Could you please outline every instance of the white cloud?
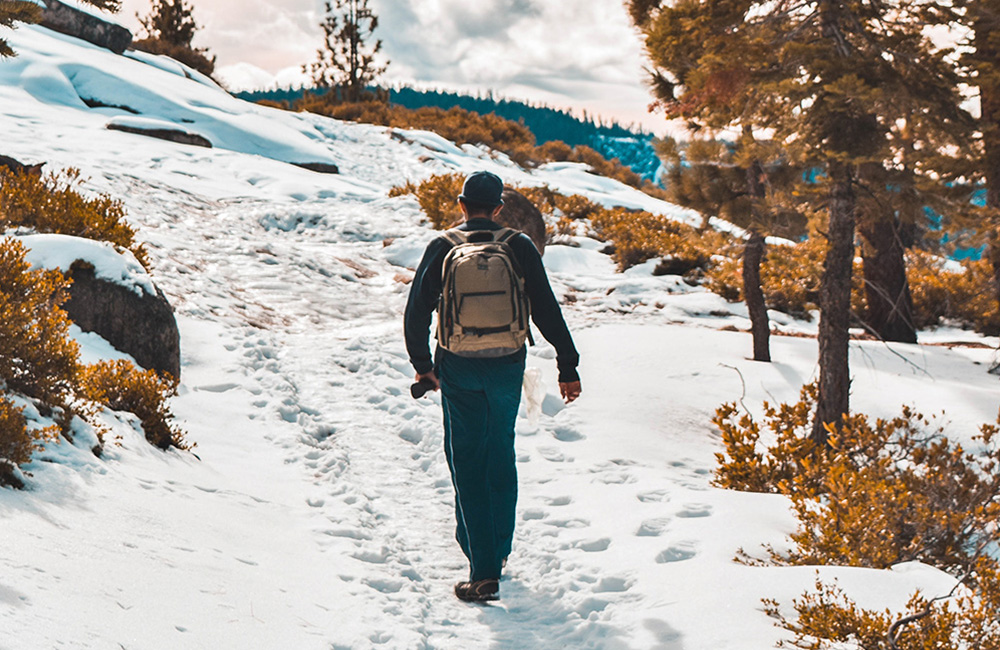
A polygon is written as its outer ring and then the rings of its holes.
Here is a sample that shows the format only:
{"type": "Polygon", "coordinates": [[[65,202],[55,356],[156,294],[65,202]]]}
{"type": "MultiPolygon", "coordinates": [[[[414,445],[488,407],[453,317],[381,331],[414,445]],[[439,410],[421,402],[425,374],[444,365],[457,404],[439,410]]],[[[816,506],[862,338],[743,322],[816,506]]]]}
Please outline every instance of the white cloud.
{"type": "MultiPolygon", "coordinates": [[[[644,86],[642,44],[631,26],[621,1],[609,0],[369,0],[369,5],[378,16],[380,25],[374,36],[382,40],[384,55],[391,60],[386,80],[457,90],[492,91],[502,96],[539,101],[657,127],[662,120],[645,113],[650,97],[644,86]]],[[[194,17],[203,28],[196,37],[196,45],[207,47],[217,56],[219,69],[244,61],[273,74],[298,68],[314,59],[321,42],[322,0],[197,0],[194,17]]],[[[149,0],[125,0],[122,21],[137,29],[134,13],[149,13],[149,0]]]]}

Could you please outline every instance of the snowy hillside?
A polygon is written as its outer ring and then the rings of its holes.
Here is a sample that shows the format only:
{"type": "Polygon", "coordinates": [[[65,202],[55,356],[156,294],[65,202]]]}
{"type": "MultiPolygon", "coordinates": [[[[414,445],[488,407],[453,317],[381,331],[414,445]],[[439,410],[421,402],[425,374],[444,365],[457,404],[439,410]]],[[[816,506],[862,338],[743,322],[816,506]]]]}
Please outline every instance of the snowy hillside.
{"type": "MultiPolygon", "coordinates": [[[[796,524],[784,497],[723,491],[709,486],[719,439],[709,420],[718,404],[740,399],[757,414],[763,400],[790,401],[815,374],[816,340],[806,337],[775,337],[771,365],[750,362],[750,334],[744,308],[671,277],[653,277],[647,265],[620,275],[592,239],[548,247],[544,259],[581,353],[582,398],[567,408],[558,398],[553,348],[544,344],[531,348],[527,365],[542,369],[547,392],[538,422],[520,418],[516,446],[521,487],[514,547],[497,606],[461,604],[450,589],[467,571],[454,535],[453,494],[443,452],[439,396],[414,402],[407,391],[413,376],[402,342],[402,314],[412,270],[433,234],[412,197],[388,198],[389,188],[447,171],[493,170],[510,183],[549,186],[611,205],[638,207],[692,222],[697,216],[570,164],[550,165],[530,173],[474,147],[458,147],[430,133],[403,132],[272,110],[238,101],[173,62],[143,54],[118,56],[38,27],[20,27],[9,39],[19,57],[0,61],[0,153],[55,169],[79,167],[89,189],[121,197],[150,252],[154,279],[176,309],[182,337],[183,381],[173,408],[197,453],[156,451],[128,426],[102,460],[67,442],[36,457],[28,491],[0,490],[0,649],[85,648],[169,649],[538,648],[749,650],[768,648],[789,635],[763,613],[762,597],[788,604],[815,582],[815,568],[751,567],[732,561],[739,548],[759,556],[762,543],[781,547],[796,524]],[[213,148],[193,147],[107,129],[109,121],[139,119],[206,137],[213,148]],[[290,163],[335,163],[338,175],[314,173],[290,163]]],[[[964,440],[997,414],[997,380],[984,372],[994,352],[969,346],[853,344],[853,407],[879,416],[895,415],[904,401],[929,414],[946,410],[949,433],[964,440]]],[[[907,563],[887,571],[826,567],[818,570],[866,607],[901,609],[916,588],[934,596],[949,591],[954,579],[928,566],[907,563]]],[[[121,356],[95,336],[80,334],[88,360],[121,356]]],[[[956,340],[957,332],[921,333],[923,342],[956,340]]],[[[816,326],[784,318],[780,327],[806,333],[816,326]]]]}

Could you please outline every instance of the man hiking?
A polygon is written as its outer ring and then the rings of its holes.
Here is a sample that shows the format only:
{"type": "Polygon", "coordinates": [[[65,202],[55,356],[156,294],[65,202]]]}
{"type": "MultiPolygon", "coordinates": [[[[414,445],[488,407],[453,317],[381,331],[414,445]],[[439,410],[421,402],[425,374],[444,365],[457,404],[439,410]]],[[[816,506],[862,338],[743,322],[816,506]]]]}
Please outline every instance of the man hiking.
{"type": "Polygon", "coordinates": [[[441,390],[445,437],[445,451],[456,494],[456,537],[470,564],[470,578],[455,585],[455,595],[463,601],[480,602],[498,599],[501,570],[512,548],[517,488],[514,447],[514,427],[519,406],[526,356],[525,338],[530,339],[528,313],[539,331],[556,348],[560,393],[568,404],[582,393],[577,369],[579,357],[533,242],[523,233],[502,227],[494,221],[502,209],[503,181],[490,172],[476,172],[467,177],[458,200],[465,222],[429,243],[412,283],[405,314],[405,341],[418,384],[428,390],[441,390]],[[428,338],[431,314],[438,308],[437,347],[432,361],[428,338]]]}

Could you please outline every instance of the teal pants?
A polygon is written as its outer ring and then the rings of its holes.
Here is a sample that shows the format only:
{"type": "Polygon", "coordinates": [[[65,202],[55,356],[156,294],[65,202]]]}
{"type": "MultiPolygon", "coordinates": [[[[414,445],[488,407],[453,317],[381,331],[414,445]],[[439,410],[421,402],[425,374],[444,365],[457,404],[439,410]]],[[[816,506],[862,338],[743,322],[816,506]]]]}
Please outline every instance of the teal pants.
{"type": "Polygon", "coordinates": [[[517,354],[498,358],[465,358],[442,351],[438,357],[438,374],[441,385],[445,435],[445,451],[456,495],[457,540],[470,563],[470,581],[500,577],[502,560],[510,554],[514,528],[517,488],[514,446],[514,428],[520,400],[525,361],[524,350],[517,354]]]}

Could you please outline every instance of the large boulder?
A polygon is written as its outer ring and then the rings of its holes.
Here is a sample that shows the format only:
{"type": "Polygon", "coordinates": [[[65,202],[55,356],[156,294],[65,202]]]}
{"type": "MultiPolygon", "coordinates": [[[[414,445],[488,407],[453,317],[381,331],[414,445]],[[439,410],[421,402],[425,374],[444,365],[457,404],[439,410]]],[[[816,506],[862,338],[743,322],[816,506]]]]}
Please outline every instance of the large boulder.
{"type": "Polygon", "coordinates": [[[115,348],[132,356],[138,364],[144,368],[170,373],[175,378],[180,379],[180,336],[172,308],[163,293],[157,287],[154,295],[96,277],[93,265],[79,260],[71,266],[69,275],[73,281],[70,290],[70,298],[63,306],[72,321],[84,331],[95,332],[106,340],[115,348]]]}
{"type": "Polygon", "coordinates": [[[505,189],[502,194],[504,204],[499,216],[494,220],[501,225],[522,231],[531,238],[540,254],[544,254],[546,235],[545,222],[539,209],[525,196],[513,189],[505,189]]]}
{"type": "Polygon", "coordinates": [[[32,164],[32,165],[22,163],[16,159],[0,154],[0,168],[8,170],[13,173],[21,173],[38,177],[41,175],[41,170],[45,163],[32,164]]]}
{"type": "Polygon", "coordinates": [[[123,53],[131,43],[133,36],[127,28],[71,6],[57,0],[44,0],[45,5],[41,25],[58,32],[81,39],[119,54],[123,53]]]}

